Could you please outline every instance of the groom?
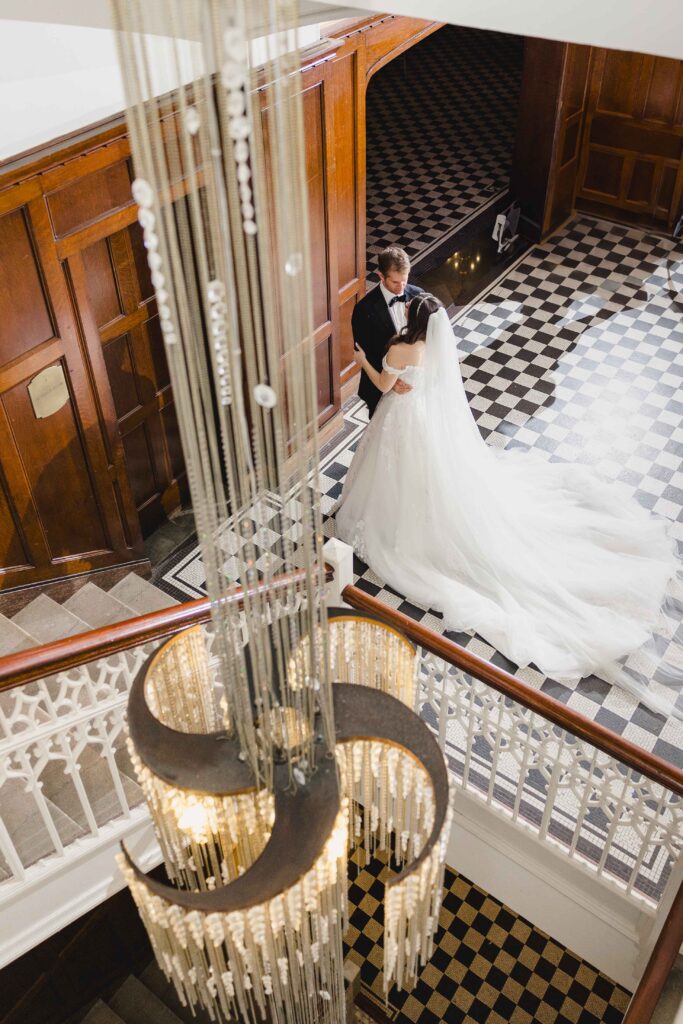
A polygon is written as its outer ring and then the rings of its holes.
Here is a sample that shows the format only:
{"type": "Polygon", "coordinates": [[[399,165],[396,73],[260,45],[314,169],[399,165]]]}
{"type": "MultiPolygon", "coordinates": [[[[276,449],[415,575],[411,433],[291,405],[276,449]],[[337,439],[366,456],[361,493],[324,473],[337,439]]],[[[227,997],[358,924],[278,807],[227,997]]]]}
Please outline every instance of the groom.
{"type": "MultiPolygon", "coordinates": [[[[378,273],[380,284],[356,304],[352,317],[352,329],[355,348],[363,349],[371,365],[380,372],[387,342],[406,325],[406,302],[424,291],[420,288],[407,283],[410,270],[410,261],[405,251],[397,246],[388,246],[378,256],[378,273]]],[[[375,387],[365,372],[362,370],[358,396],[367,403],[369,418],[373,415],[382,393],[375,387]]],[[[398,393],[404,393],[411,390],[411,386],[398,379],[393,389],[398,393]]]]}

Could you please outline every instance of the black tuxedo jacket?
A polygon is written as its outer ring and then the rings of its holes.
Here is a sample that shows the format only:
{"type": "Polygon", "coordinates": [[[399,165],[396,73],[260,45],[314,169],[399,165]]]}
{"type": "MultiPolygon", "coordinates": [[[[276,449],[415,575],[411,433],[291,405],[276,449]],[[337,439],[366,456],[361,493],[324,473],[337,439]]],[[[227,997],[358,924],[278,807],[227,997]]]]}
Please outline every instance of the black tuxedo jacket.
{"type": "MultiPolygon", "coordinates": [[[[354,342],[358,347],[363,349],[371,365],[380,372],[387,343],[396,332],[395,326],[379,284],[356,304],[352,316],[352,329],[354,342]]],[[[382,395],[364,371],[362,370],[358,393],[359,397],[366,402],[371,417],[382,395]]],[[[423,292],[421,288],[408,284],[405,290],[406,297],[411,298],[423,292]]]]}

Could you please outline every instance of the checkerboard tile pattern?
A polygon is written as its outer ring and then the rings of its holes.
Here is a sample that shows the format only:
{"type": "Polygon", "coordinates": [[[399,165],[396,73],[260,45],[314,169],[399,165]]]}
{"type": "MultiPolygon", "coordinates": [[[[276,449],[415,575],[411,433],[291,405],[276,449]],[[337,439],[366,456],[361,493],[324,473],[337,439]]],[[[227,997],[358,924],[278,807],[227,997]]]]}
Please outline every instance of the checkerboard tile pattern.
{"type": "Polygon", "coordinates": [[[620,1024],[629,1001],[629,993],[600,972],[462,876],[447,869],[435,951],[410,992],[389,991],[389,1005],[385,1008],[381,976],[383,923],[382,902],[385,879],[390,870],[385,857],[378,856],[365,865],[363,852],[356,850],[350,869],[350,924],[346,936],[349,957],[360,966],[365,1009],[371,1013],[376,1006],[378,1018],[400,1023],[439,1024],[620,1024]]]}
{"type": "MultiPolygon", "coordinates": [[[[483,436],[494,446],[533,448],[552,460],[585,462],[619,483],[649,510],[670,520],[670,531],[683,558],[683,325],[678,308],[683,287],[683,248],[673,241],[582,216],[547,242],[529,251],[453,323],[462,354],[461,369],[470,404],[483,436]]],[[[679,765],[683,765],[683,723],[651,711],[626,692],[593,677],[572,686],[544,677],[531,667],[518,668],[477,635],[450,632],[448,637],[638,744],[679,765]]],[[[633,655],[627,665],[645,681],[656,681],[662,661],[683,669],[683,586],[674,580],[657,629],[655,656],[633,655]]],[[[332,512],[362,431],[365,413],[362,403],[351,400],[345,412],[345,430],[326,447],[323,461],[324,511],[332,512]]],[[[355,560],[356,585],[440,633],[444,625],[439,614],[413,605],[388,587],[360,559],[355,560]]],[[[666,691],[673,705],[676,691],[666,691]]],[[[677,703],[683,709],[683,692],[677,703]]]]}
{"type": "Polygon", "coordinates": [[[464,27],[446,26],[390,63],[373,77],[368,88],[366,113],[367,151],[367,260],[371,268],[378,252],[389,243],[402,245],[413,259],[423,254],[486,203],[507,190],[514,141],[522,62],[522,38],[464,27]]]}
{"type": "MultiPolygon", "coordinates": [[[[292,565],[292,557],[302,532],[302,508],[300,502],[292,498],[284,504],[277,494],[266,494],[262,500],[245,514],[241,513],[220,528],[217,538],[218,547],[223,553],[222,571],[228,586],[239,580],[241,568],[250,563],[256,574],[262,576],[268,568],[273,575],[285,571],[285,565],[292,565]]],[[[153,578],[155,584],[177,599],[184,601],[207,595],[206,574],[195,534],[155,571],[153,578]]]]}
{"type": "MultiPolygon", "coordinates": [[[[482,434],[497,447],[521,445],[543,452],[547,458],[591,463],[634,495],[647,507],[670,520],[672,533],[683,556],[683,437],[681,387],[683,372],[683,324],[678,307],[683,286],[683,249],[673,242],[638,230],[580,217],[544,244],[529,251],[467,309],[454,323],[463,357],[462,372],[470,402],[482,434]]],[[[477,635],[448,633],[448,637],[674,764],[683,765],[683,723],[650,711],[624,691],[592,677],[572,687],[544,677],[531,667],[519,669],[477,635]]],[[[367,421],[365,405],[352,398],[344,409],[344,428],[322,449],[319,479],[326,534],[334,537],[333,513],[347,471],[367,421]]],[[[154,582],[183,601],[205,593],[199,548],[187,546],[173,562],[163,565],[154,582]]],[[[657,635],[658,656],[683,668],[683,588],[674,582],[657,635]]],[[[386,585],[360,560],[355,558],[355,581],[361,588],[440,633],[444,624],[437,613],[413,605],[386,585]]],[[[645,678],[657,680],[658,663],[636,655],[629,664],[645,678]]]]}
{"type": "MultiPolygon", "coordinates": [[[[554,460],[588,463],[633,494],[642,505],[670,521],[672,534],[683,557],[683,324],[679,309],[683,278],[683,248],[675,243],[640,231],[581,217],[544,245],[531,251],[460,318],[454,328],[466,356],[461,367],[472,408],[482,434],[495,446],[533,448],[554,460]]],[[[556,684],[541,687],[638,743],[644,741],[643,730],[662,739],[657,753],[670,757],[673,737],[667,734],[665,720],[633,704],[624,694],[595,680],[575,690],[576,699],[556,684]]],[[[683,667],[683,589],[674,582],[658,631],[657,644],[660,658],[683,667]]],[[[657,679],[658,661],[637,656],[628,664],[644,680],[657,679]]]]}

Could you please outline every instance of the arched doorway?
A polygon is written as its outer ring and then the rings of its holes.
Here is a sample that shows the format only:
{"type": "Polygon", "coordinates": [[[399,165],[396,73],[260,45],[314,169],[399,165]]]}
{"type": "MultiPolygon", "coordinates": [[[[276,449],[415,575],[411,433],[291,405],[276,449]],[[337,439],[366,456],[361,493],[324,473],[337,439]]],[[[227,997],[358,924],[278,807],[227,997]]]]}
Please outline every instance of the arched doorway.
{"type": "Polygon", "coordinates": [[[492,222],[496,210],[507,203],[523,61],[523,37],[447,25],[426,37],[373,74],[366,88],[366,249],[368,277],[372,279],[377,254],[386,244],[399,244],[408,251],[417,274],[434,266],[450,240],[488,211],[492,222]]]}

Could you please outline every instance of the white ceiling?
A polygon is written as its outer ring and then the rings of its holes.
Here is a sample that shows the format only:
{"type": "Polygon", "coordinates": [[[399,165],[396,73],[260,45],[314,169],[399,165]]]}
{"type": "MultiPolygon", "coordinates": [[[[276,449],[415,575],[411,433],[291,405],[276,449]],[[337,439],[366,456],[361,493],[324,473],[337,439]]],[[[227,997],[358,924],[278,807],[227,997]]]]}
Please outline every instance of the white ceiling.
{"type": "MultiPolygon", "coordinates": [[[[80,26],[94,28],[111,29],[112,23],[110,0],[0,0],[0,19],[80,26]]],[[[324,6],[314,0],[300,0],[298,23],[302,25],[356,16],[363,5],[354,3],[348,4],[332,0],[324,6]]],[[[147,9],[146,18],[151,19],[155,13],[159,16],[160,34],[168,35],[167,27],[164,23],[164,0],[143,0],[147,9]]]]}
{"type": "MultiPolygon", "coordinates": [[[[408,15],[460,25],[622,50],[641,52],[683,59],[683,0],[347,0],[348,6],[379,12],[408,15]]],[[[335,0],[319,0],[334,7],[335,0]]]]}
{"type": "MultiPolygon", "coordinates": [[[[513,33],[619,49],[650,53],[683,59],[683,0],[344,0],[300,0],[300,24],[345,18],[355,11],[400,14],[513,33]],[[323,7],[330,8],[325,15],[320,15],[323,7]]],[[[0,0],[0,19],[20,20],[108,28],[111,24],[109,0],[0,0]]],[[[144,0],[153,9],[155,0],[144,0]]]]}
{"type": "MultiPolygon", "coordinates": [[[[67,134],[119,114],[126,108],[108,0],[0,0],[0,161],[10,159],[67,134]]],[[[306,1],[301,7],[299,45],[306,45],[320,38],[320,21],[358,15],[356,11],[337,4],[330,7],[306,1]]],[[[163,93],[178,83],[164,77],[172,63],[168,58],[168,29],[160,18],[159,35],[148,35],[148,45],[158,51],[158,79],[153,83],[155,92],[163,93]]],[[[187,39],[181,46],[185,66],[184,81],[190,81],[198,72],[197,42],[187,39]]],[[[253,57],[257,64],[265,60],[262,42],[255,42],[253,57]]],[[[151,12],[159,9],[153,0],[145,0],[151,12]]]]}
{"type": "MultiPolygon", "coordinates": [[[[109,0],[0,0],[0,161],[120,112],[125,106],[111,23],[109,0]]],[[[683,0],[492,0],[343,0],[301,0],[299,24],[306,27],[307,36],[320,30],[320,23],[371,12],[401,14],[506,32],[663,55],[683,59],[683,0]]],[[[149,11],[162,10],[166,0],[145,0],[149,11]]],[[[165,34],[163,20],[159,21],[159,34],[165,34]]]]}

